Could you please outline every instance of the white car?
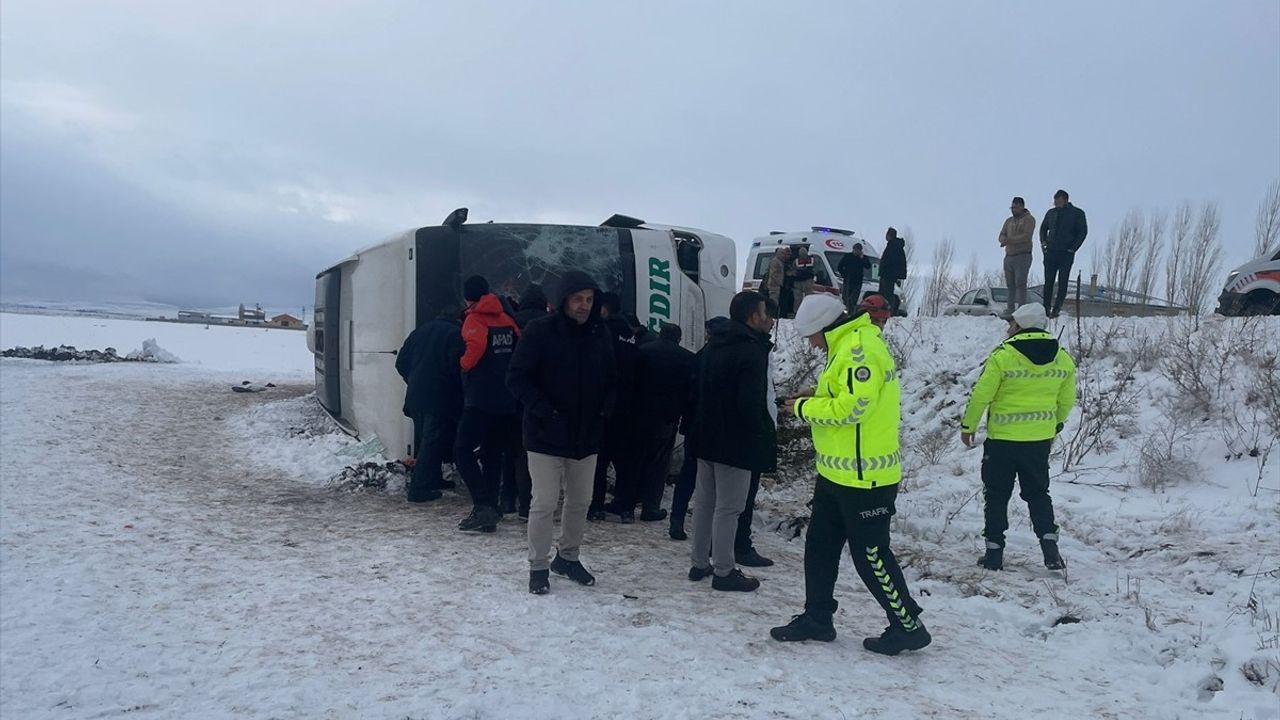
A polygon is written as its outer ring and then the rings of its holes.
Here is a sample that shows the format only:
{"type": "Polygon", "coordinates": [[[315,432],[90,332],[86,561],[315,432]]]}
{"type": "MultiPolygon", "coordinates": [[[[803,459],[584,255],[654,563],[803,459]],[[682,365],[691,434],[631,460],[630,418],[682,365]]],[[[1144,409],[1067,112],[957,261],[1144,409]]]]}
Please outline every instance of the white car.
{"type": "MultiPolygon", "coordinates": [[[[944,315],[1001,316],[1006,312],[1009,290],[1004,287],[996,287],[992,286],[971,290],[963,294],[955,303],[945,306],[943,310],[944,315]]],[[[1042,303],[1043,299],[1039,291],[1028,288],[1026,300],[1029,303],[1042,303]]]]}
{"type": "Polygon", "coordinates": [[[1264,255],[1234,269],[1229,274],[1219,301],[1217,313],[1228,316],[1247,315],[1280,315],[1280,249],[1269,256],[1264,255]]]}

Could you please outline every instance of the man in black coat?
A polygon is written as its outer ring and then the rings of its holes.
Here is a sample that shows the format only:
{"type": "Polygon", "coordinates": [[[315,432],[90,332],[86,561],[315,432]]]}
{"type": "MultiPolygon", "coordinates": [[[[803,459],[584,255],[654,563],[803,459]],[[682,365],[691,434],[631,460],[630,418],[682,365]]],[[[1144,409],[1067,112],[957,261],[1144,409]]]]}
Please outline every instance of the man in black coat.
{"type": "Polygon", "coordinates": [[[599,319],[598,288],[588,275],[574,271],[565,274],[558,288],[555,314],[529,322],[508,367],[507,385],[523,406],[523,435],[532,483],[532,498],[528,521],[529,560],[530,566],[529,591],[541,595],[549,591],[549,570],[588,586],[596,581],[579,561],[579,551],[593,490],[595,467],[604,425],[614,409],[617,375],[611,334],[599,319]],[[555,560],[548,562],[554,530],[554,516],[562,485],[566,496],[561,517],[562,531],[555,560]]]}
{"type": "Polygon", "coordinates": [[[697,367],[708,343],[713,337],[727,332],[731,322],[728,317],[719,316],[708,319],[704,325],[705,335],[705,345],[695,354],[690,370],[688,392],[682,404],[679,432],[684,438],[682,465],[673,494],[669,535],[672,540],[688,540],[684,527],[689,505],[696,486],[697,467],[696,432],[696,407],[697,367]]]}
{"type": "MultiPolygon", "coordinates": [[[[527,521],[531,496],[531,480],[528,469],[527,453],[522,448],[517,457],[514,472],[515,483],[514,488],[507,486],[505,473],[502,502],[503,513],[516,512],[520,519],[527,521]]],[[[537,319],[551,314],[545,292],[541,285],[535,283],[530,285],[521,293],[518,305],[519,309],[513,316],[522,333],[529,323],[537,319]]]]}
{"type": "Polygon", "coordinates": [[[415,463],[407,493],[409,502],[421,503],[439,499],[442,489],[452,488],[454,484],[444,481],[441,469],[442,463],[453,463],[453,446],[458,422],[462,412],[463,396],[459,362],[464,352],[458,306],[446,306],[435,319],[422,324],[410,334],[397,354],[396,369],[407,385],[403,411],[414,422],[414,449],[415,463]]]}
{"type": "Polygon", "coordinates": [[[908,271],[904,240],[899,237],[895,228],[891,227],[886,230],[886,245],[880,261],[878,293],[888,300],[892,309],[896,313],[900,304],[900,299],[896,292],[896,285],[908,277],[908,271]]]}
{"type": "Polygon", "coordinates": [[[600,317],[611,335],[617,371],[617,383],[614,412],[606,427],[596,467],[592,501],[588,516],[591,521],[603,521],[608,513],[618,514],[623,523],[635,522],[634,512],[628,513],[616,503],[616,487],[628,485],[637,469],[638,454],[633,441],[633,419],[636,365],[638,360],[638,347],[633,329],[621,312],[621,302],[618,294],[606,292],[600,295],[600,317]],[[615,472],[615,502],[606,504],[607,472],[611,464],[615,472]]]}
{"type": "Polygon", "coordinates": [[[730,326],[725,334],[711,338],[698,363],[696,421],[698,476],[694,502],[694,533],[689,578],[696,581],[713,574],[713,589],[727,591],[753,591],[759,587],[759,581],[743,574],[735,565],[734,544],[739,516],[745,508],[753,472],[774,472],[777,458],[776,428],[772,418],[777,409],[768,406],[768,363],[772,345],[769,336],[773,323],[764,296],[751,290],[737,293],[730,304],[730,326]]]}
{"type": "Polygon", "coordinates": [[[635,381],[634,434],[631,441],[638,445],[638,462],[636,471],[620,479],[614,502],[624,517],[633,516],[637,504],[642,504],[641,520],[648,522],[666,520],[667,512],[660,507],[670,466],[675,438],[682,410],[690,391],[694,354],[680,346],[681,330],[678,325],[663,322],[656,339],[639,347],[635,381]]]}
{"type": "Polygon", "coordinates": [[[872,262],[863,253],[863,247],[861,243],[855,243],[850,253],[845,255],[841,260],[837,268],[837,272],[840,276],[842,281],[842,298],[847,308],[853,308],[857,306],[861,299],[863,281],[868,277],[872,262]]]}
{"type": "Polygon", "coordinates": [[[1085,212],[1070,203],[1068,193],[1060,188],[1054,195],[1054,207],[1046,212],[1040,228],[1040,239],[1044,258],[1045,278],[1043,293],[1043,302],[1048,317],[1057,318],[1068,291],[1068,285],[1075,255],[1087,237],[1087,221],[1085,212]]]}

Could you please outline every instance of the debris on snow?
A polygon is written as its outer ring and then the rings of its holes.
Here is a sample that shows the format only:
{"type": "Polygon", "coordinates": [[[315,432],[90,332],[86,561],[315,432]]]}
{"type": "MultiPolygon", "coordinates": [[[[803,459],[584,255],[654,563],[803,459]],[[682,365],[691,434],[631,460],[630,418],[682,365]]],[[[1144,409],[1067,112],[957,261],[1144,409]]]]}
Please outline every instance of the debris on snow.
{"type": "Polygon", "coordinates": [[[0,355],[5,357],[64,362],[109,363],[130,361],[132,358],[123,358],[118,355],[115,348],[109,347],[104,350],[79,350],[73,346],[61,345],[53,348],[47,348],[43,346],[27,347],[17,347],[5,350],[0,355]]]}
{"type": "Polygon", "coordinates": [[[181,361],[177,356],[167,351],[160,346],[154,338],[143,340],[143,347],[130,353],[126,357],[127,360],[148,362],[165,363],[180,363],[181,361]]]}
{"type": "Polygon", "coordinates": [[[362,492],[368,490],[383,490],[394,489],[396,485],[404,486],[409,478],[409,469],[401,461],[391,461],[387,462],[364,462],[347,467],[330,479],[330,485],[335,489],[350,492],[362,492]]]}

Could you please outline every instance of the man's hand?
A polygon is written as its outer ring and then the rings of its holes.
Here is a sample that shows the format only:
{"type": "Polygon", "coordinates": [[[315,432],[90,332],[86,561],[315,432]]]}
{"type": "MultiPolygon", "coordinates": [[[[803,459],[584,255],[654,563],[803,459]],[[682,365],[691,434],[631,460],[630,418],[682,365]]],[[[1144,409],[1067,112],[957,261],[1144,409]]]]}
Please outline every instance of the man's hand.
{"type": "Polygon", "coordinates": [[[974,434],[972,433],[961,431],[960,436],[961,441],[964,446],[971,449],[971,448],[975,447],[974,438],[974,434]]]}
{"type": "Polygon", "coordinates": [[[798,398],[814,397],[816,393],[816,387],[808,387],[798,391],[795,397],[798,398]]]}
{"type": "Polygon", "coordinates": [[[795,412],[795,406],[798,398],[791,398],[786,400],[785,400],[782,406],[782,412],[789,416],[794,416],[795,412]]]}

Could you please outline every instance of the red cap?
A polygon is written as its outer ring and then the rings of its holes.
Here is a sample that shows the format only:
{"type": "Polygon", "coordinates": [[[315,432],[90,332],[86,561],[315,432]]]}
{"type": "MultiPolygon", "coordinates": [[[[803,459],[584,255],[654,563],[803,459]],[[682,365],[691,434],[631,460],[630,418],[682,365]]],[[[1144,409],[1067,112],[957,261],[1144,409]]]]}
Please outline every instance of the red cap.
{"type": "Polygon", "coordinates": [[[882,321],[886,321],[892,316],[892,312],[886,299],[882,296],[878,294],[872,294],[863,299],[858,308],[865,311],[875,320],[882,321]]]}

